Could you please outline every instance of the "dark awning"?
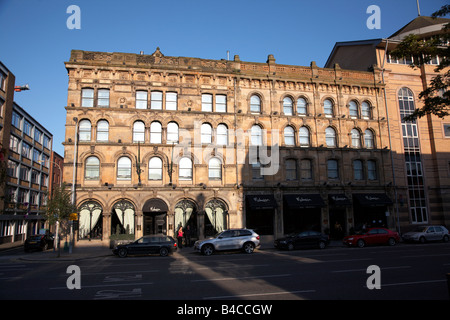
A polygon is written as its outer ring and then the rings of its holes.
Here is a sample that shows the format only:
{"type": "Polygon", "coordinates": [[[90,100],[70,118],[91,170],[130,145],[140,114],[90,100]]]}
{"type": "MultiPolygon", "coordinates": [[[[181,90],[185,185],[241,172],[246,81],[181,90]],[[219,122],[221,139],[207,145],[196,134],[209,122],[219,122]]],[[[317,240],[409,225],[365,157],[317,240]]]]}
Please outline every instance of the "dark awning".
{"type": "Polygon", "coordinates": [[[346,195],[342,194],[331,194],[328,196],[330,205],[341,206],[351,206],[352,204],[352,203],[348,197],[346,195]]]}
{"type": "Polygon", "coordinates": [[[294,194],[290,195],[284,195],[284,197],[285,201],[289,208],[309,208],[324,207],[325,203],[320,195],[321,194],[294,194]]]}
{"type": "Polygon", "coordinates": [[[274,209],[277,207],[277,203],[274,196],[272,195],[248,195],[246,196],[247,202],[248,204],[251,209],[274,209]]]}
{"type": "Polygon", "coordinates": [[[147,200],[143,207],[143,212],[151,212],[155,213],[162,212],[160,213],[169,211],[168,210],[168,207],[166,203],[162,200],[157,198],[152,198],[154,199],[147,200]]]}
{"type": "Polygon", "coordinates": [[[393,205],[392,201],[386,194],[382,193],[373,193],[367,194],[353,194],[353,198],[356,200],[359,205],[367,207],[382,206],[388,206],[393,205]]]}

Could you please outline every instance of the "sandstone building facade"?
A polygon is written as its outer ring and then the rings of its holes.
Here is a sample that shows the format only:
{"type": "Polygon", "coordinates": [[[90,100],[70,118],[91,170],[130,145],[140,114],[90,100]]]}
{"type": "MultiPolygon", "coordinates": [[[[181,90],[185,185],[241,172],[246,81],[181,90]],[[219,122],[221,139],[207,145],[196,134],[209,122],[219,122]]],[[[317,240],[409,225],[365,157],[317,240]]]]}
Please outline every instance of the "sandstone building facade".
{"type": "Polygon", "coordinates": [[[345,232],[365,224],[385,225],[394,229],[397,222],[393,209],[393,184],[384,90],[380,70],[375,68],[371,71],[351,71],[342,69],[337,65],[332,68],[318,68],[313,61],[309,67],[277,64],[271,54],[265,63],[244,62],[236,55],[233,61],[164,56],[158,48],[153,54],[109,53],[74,50],[65,65],[68,72],[68,91],[63,181],[72,183],[79,212],[77,239],[101,239],[107,242],[111,235],[128,234],[135,238],[148,234],[162,233],[174,236],[179,227],[190,228],[194,239],[206,237],[226,228],[250,227],[269,239],[300,229],[315,229],[339,237],[345,232]],[[333,227],[338,224],[343,227],[342,233],[333,227]]]}

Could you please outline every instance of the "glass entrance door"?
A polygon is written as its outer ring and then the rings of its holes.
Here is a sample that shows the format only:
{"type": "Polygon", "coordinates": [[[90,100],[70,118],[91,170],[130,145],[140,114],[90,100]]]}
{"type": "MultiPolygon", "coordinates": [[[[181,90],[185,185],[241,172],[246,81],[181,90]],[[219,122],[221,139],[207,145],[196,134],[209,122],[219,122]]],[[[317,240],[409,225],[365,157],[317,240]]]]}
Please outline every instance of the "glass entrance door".
{"type": "Polygon", "coordinates": [[[166,229],[166,213],[144,213],[144,235],[164,234],[165,235],[167,230],[166,229]]]}

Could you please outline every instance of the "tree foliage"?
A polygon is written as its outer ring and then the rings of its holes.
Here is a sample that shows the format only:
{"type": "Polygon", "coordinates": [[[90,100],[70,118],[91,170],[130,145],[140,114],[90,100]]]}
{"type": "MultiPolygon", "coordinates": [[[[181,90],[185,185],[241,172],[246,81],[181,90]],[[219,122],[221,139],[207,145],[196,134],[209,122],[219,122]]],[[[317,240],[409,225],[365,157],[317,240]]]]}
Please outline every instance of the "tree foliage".
{"type": "Polygon", "coordinates": [[[66,188],[65,184],[55,186],[51,194],[52,195],[47,195],[47,204],[46,209],[44,214],[46,218],[50,225],[51,225],[59,221],[67,220],[70,214],[76,212],[76,208],[71,202],[71,193],[70,189],[66,188]]]}
{"type": "MultiPolygon", "coordinates": [[[[431,80],[426,89],[419,93],[419,98],[424,104],[422,108],[418,108],[404,120],[411,121],[429,114],[433,114],[441,118],[448,116],[450,112],[450,93],[449,89],[450,85],[450,57],[450,22],[443,27],[443,33],[438,36],[428,39],[421,39],[418,35],[414,34],[408,35],[391,53],[391,55],[398,58],[407,57],[414,57],[410,66],[413,68],[422,68],[435,57],[439,56],[439,65],[433,70],[438,74],[431,80]]],[[[441,9],[432,14],[433,18],[444,16],[450,13],[450,5],[444,5],[441,9]]]]}

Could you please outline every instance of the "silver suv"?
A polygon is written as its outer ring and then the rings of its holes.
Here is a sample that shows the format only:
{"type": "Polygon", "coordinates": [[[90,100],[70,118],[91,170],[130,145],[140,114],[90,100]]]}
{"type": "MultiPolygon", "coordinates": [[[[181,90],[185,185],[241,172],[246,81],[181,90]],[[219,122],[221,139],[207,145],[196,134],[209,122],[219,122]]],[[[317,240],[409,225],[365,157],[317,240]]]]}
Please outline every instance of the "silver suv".
{"type": "Polygon", "coordinates": [[[225,230],[219,233],[213,238],[203,240],[199,240],[195,242],[194,247],[195,250],[200,252],[204,255],[208,256],[212,254],[216,251],[242,250],[246,253],[253,253],[254,249],[260,246],[260,236],[252,230],[248,229],[228,229],[230,230],[225,230]]]}

